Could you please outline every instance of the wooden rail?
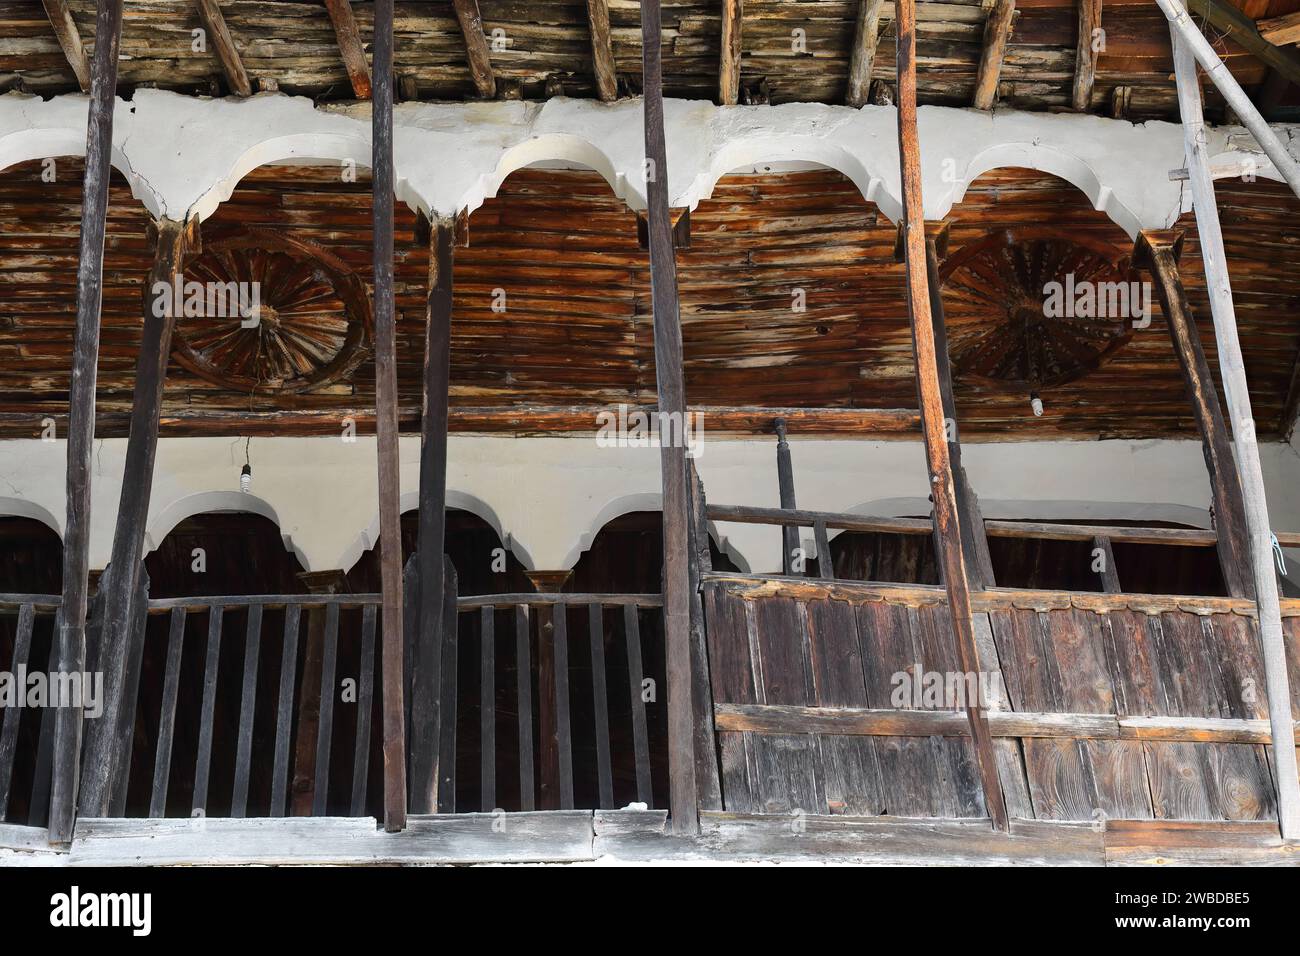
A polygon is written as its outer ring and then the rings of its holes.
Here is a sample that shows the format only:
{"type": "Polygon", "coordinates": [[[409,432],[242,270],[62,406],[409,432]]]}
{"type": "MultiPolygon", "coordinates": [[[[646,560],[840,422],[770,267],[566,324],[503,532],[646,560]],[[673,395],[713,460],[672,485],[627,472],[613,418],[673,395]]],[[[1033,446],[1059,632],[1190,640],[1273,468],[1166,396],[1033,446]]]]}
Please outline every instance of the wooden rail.
{"type": "MultiPolygon", "coordinates": [[[[518,757],[520,810],[533,810],[537,757],[534,752],[533,727],[544,701],[534,701],[531,674],[532,647],[549,640],[554,660],[555,758],[558,762],[559,810],[575,810],[573,679],[587,669],[570,655],[570,618],[586,621],[595,761],[596,802],[601,810],[619,806],[614,770],[619,754],[613,750],[610,699],[620,693],[611,677],[606,660],[606,637],[621,638],[627,657],[627,698],[630,710],[631,761],[637,801],[654,806],[650,756],[650,724],[643,692],[646,669],[642,646],[641,610],[657,611],[664,605],[660,594],[499,594],[458,598],[457,609],[463,623],[472,622],[447,636],[460,644],[477,630],[479,662],[479,806],[459,809],[455,804],[455,765],[444,756],[440,792],[448,797],[447,811],[475,809],[486,813],[498,809],[498,742],[497,689],[503,661],[508,664],[509,654],[500,654],[514,635],[514,700],[518,723],[518,757]],[[542,627],[532,609],[552,608],[551,628],[542,627]],[[512,619],[513,626],[497,626],[512,619]]],[[[444,685],[443,712],[456,712],[455,688],[444,685]]]]}

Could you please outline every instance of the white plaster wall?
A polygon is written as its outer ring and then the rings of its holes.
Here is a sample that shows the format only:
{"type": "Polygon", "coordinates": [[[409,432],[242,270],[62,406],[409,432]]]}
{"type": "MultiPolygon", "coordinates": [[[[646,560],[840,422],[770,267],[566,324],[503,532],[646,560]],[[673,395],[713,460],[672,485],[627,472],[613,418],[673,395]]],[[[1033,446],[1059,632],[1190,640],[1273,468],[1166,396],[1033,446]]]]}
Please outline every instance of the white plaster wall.
{"type": "MultiPolygon", "coordinates": [[[[113,163],[128,178],[134,195],[155,215],[180,220],[211,215],[252,168],[276,162],[350,162],[361,168],[370,162],[369,104],[317,109],[309,99],[266,93],[243,100],[190,97],[165,91],[139,90],[129,103],[119,100],[115,113],[113,163]]],[[[631,208],[645,208],[645,178],[641,101],[630,98],[611,103],[555,98],[542,103],[405,103],[394,110],[394,159],[397,195],[413,208],[445,216],[477,208],[513,170],[539,162],[564,160],[598,170],[631,208]]],[[[1169,170],[1184,166],[1181,127],[1164,121],[1136,124],[1094,116],[975,110],[928,106],[919,109],[925,216],[941,219],[977,176],[1000,165],[1048,170],[1077,186],[1128,233],[1169,226],[1191,203],[1182,183],[1169,181],[1169,170]]],[[[737,168],[767,162],[812,161],[841,171],[892,220],[901,210],[895,108],[792,104],[769,107],[720,107],[704,101],[665,101],[670,202],[691,208],[709,196],[718,179],[737,168]]],[[[40,157],[84,154],[87,97],[71,94],[47,100],[12,92],[0,97],[0,168],[40,157]]],[[[1220,161],[1247,152],[1260,157],[1260,176],[1278,178],[1243,130],[1228,128],[1209,131],[1211,152],[1220,161]]],[[[1294,127],[1277,126],[1279,135],[1300,158],[1300,140],[1294,127]]]]}
{"type": "MultiPolygon", "coordinates": [[[[243,438],[165,438],[160,441],[148,526],[151,549],[185,516],[209,510],[246,510],[265,515],[279,525],[287,545],[309,570],[348,569],[378,536],[374,438],[362,437],[351,443],[320,437],[251,439],[252,493],[238,492],[238,475],[245,458],[243,438]]],[[[600,448],[592,437],[524,438],[452,435],[449,443],[448,504],[476,512],[494,526],[529,569],[570,568],[606,521],[628,511],[659,508],[659,450],[600,448]]],[[[963,457],[988,518],[1171,520],[1206,526],[1210,492],[1198,441],[1104,442],[975,443],[963,445],[963,457]]],[[[922,445],[911,441],[870,442],[791,439],[799,506],[816,510],[891,515],[928,513],[922,445]]],[[[0,514],[21,514],[42,519],[63,533],[65,447],[62,442],[0,441],[0,514]]],[[[779,506],[773,441],[708,439],[697,462],[711,503],[779,506]]],[[[90,565],[101,569],[109,560],[126,439],[107,439],[95,445],[90,565]]],[[[1300,531],[1300,456],[1290,444],[1273,443],[1261,447],[1275,529],[1300,531]]],[[[779,532],[758,525],[726,524],[713,529],[720,545],[750,571],[776,571],[781,563],[779,532]]],[[[403,508],[416,507],[419,438],[408,436],[400,444],[403,508]]]]}

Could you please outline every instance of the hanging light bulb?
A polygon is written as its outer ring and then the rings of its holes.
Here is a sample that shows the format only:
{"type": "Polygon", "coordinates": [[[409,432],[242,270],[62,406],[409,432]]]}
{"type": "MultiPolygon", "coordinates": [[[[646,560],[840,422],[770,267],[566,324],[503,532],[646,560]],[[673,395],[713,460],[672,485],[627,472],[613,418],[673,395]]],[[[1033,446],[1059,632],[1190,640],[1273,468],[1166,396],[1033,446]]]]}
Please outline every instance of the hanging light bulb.
{"type": "Polygon", "coordinates": [[[245,464],[241,470],[239,481],[241,493],[250,493],[251,483],[251,465],[245,464]]]}
{"type": "Polygon", "coordinates": [[[1044,410],[1043,402],[1037,392],[1030,392],[1030,405],[1035,417],[1042,417],[1044,410]]]}

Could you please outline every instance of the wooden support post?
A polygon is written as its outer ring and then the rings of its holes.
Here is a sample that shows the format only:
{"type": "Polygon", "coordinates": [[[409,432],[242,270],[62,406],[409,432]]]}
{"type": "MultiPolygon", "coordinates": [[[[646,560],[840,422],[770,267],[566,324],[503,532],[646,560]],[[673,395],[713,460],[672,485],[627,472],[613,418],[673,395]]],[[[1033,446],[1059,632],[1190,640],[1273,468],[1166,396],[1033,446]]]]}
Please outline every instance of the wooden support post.
{"type": "MultiPolygon", "coordinates": [[[[91,474],[95,424],[95,398],[100,332],[103,254],[111,170],[112,131],[123,0],[102,0],[98,5],[88,122],[77,283],[77,313],[69,403],[66,503],[61,624],[58,641],[58,672],[79,675],[85,670],[85,631],[88,600],[88,561],[91,515],[91,474]]],[[[70,842],[76,817],[83,713],[79,706],[58,707],[56,717],[48,832],[51,844],[70,842]]]]}
{"type": "MultiPolygon", "coordinates": [[[[1170,21],[1171,35],[1188,48],[1188,57],[1199,63],[1227,103],[1250,132],[1296,195],[1300,197],[1300,166],[1271,129],[1196,25],[1189,16],[1182,0],[1155,0],[1170,21]]],[[[1199,93],[1194,66],[1183,71],[1189,74],[1186,80],[1199,93]]],[[[1219,6],[1211,0],[1205,6],[1206,15],[1219,6]]],[[[1234,32],[1234,39],[1244,40],[1248,31],[1234,32]]],[[[1254,25],[1247,20],[1249,32],[1254,33],[1254,25]]],[[[1270,64],[1281,71],[1285,64],[1270,64]]],[[[1204,129],[1200,127],[1197,135],[1204,137],[1204,129]]],[[[1184,113],[1185,127],[1188,118],[1184,113]]]]}
{"type": "Polygon", "coordinates": [[[846,97],[846,104],[851,107],[858,108],[866,104],[870,94],[871,76],[879,39],[879,18],[882,0],[859,0],[846,97]]]}
{"type": "Polygon", "coordinates": [[[342,60],[357,99],[370,99],[372,90],[370,67],[367,61],[350,0],[323,0],[334,29],[342,60]]]}
{"type": "Polygon", "coordinates": [[[1078,19],[1075,74],[1072,95],[1072,106],[1077,111],[1086,111],[1090,108],[1098,57],[1096,33],[1101,27],[1103,0],[1076,0],[1078,19]]]}
{"type": "Polygon", "coordinates": [[[490,99],[496,95],[496,81],[490,58],[490,53],[482,23],[478,0],[453,0],[453,4],[465,43],[470,74],[480,96],[490,99]]]}
{"type": "Polygon", "coordinates": [[[1015,0],[996,0],[988,15],[983,36],[983,48],[977,74],[973,105],[976,109],[985,110],[992,109],[997,98],[997,90],[1002,64],[1012,31],[1012,24],[1015,13],[1015,0]]]}
{"type": "Polygon", "coordinates": [[[103,714],[87,728],[81,784],[80,813],[93,817],[109,816],[110,801],[125,782],[128,769],[122,758],[134,719],[135,700],[125,693],[130,679],[128,650],[137,622],[136,598],[139,587],[158,436],[160,412],[176,312],[171,293],[174,276],[183,273],[186,250],[195,246],[198,223],[197,218],[188,225],[165,219],[150,226],[150,237],[155,249],[153,264],[145,279],[142,298],[143,323],[122,484],[113,543],[103,621],[98,648],[93,649],[103,678],[103,714]],[[153,293],[159,283],[169,290],[158,296],[153,293]]]}
{"type": "MultiPolygon", "coordinates": [[[[774,423],[777,436],[777,475],[780,507],[784,510],[797,510],[791,455],[786,432],[786,421],[778,417],[774,423]]],[[[786,575],[794,574],[795,553],[800,546],[799,528],[786,525],[781,528],[783,547],[782,569],[786,575]]]]}
{"type": "Polygon", "coordinates": [[[739,95],[742,49],[743,0],[722,0],[721,19],[721,35],[719,77],[719,104],[724,105],[736,105],[739,95]]]}
{"type": "Polygon", "coordinates": [[[232,92],[241,97],[252,96],[252,87],[240,55],[221,11],[218,0],[194,0],[197,10],[211,41],[232,92]]]}
{"type": "Polygon", "coordinates": [[[436,813],[440,708],[446,492],[448,398],[453,282],[454,223],[443,219],[429,227],[430,248],[424,371],[424,398],[421,431],[418,552],[416,558],[419,597],[411,685],[410,765],[411,813],[436,813]]]}
{"type": "Polygon", "coordinates": [[[1122,591],[1112,547],[1109,537],[1103,536],[1093,538],[1094,554],[1102,561],[1098,572],[1104,593],[1121,593],[1122,591]],[[1095,552],[1100,552],[1099,556],[1095,552]]]}
{"type": "Polygon", "coordinates": [[[1155,280],[1156,290],[1184,378],[1199,432],[1211,485],[1219,562],[1230,596],[1254,599],[1255,589],[1249,561],[1249,543],[1244,500],[1233,454],[1230,433],[1224,420],[1218,396],[1177,264],[1181,253],[1183,234],[1175,231],[1144,231],[1139,235],[1134,252],[1134,263],[1150,271],[1155,280]]]}
{"type": "Polygon", "coordinates": [[[372,175],[374,302],[376,385],[376,421],[381,550],[382,632],[382,692],[384,795],[384,827],[391,833],[405,828],[407,807],[402,606],[402,567],[393,266],[394,183],[393,178],[393,0],[376,0],[374,7],[374,73],[372,99],[372,175]]]}
{"type": "MultiPolygon", "coordinates": [[[[947,595],[961,669],[968,674],[981,670],[973,628],[969,590],[953,477],[945,431],[926,263],[926,242],[922,209],[920,155],[916,109],[916,23],[915,0],[897,0],[897,47],[898,119],[907,284],[920,407],[922,414],[928,467],[940,552],[938,556],[947,595]]],[[[986,715],[977,699],[966,708],[984,792],[985,804],[996,829],[1007,830],[1009,823],[986,715]]]]}
{"type": "Polygon", "coordinates": [[[91,87],[90,76],[90,65],[81,36],[67,4],[67,0],[42,0],[45,11],[58,41],[82,91],[89,92],[91,87]]]}
{"type": "Polygon", "coordinates": [[[661,448],[664,545],[664,621],[668,706],[668,731],[671,820],[675,835],[693,835],[699,832],[698,795],[693,744],[692,674],[689,635],[689,548],[685,429],[687,423],[679,306],[669,202],[663,98],[661,9],[659,0],[644,0],[641,6],[643,56],[645,154],[648,164],[647,203],[651,288],[661,448]]]}
{"type": "Polygon", "coordinates": [[[597,94],[602,101],[614,101],[617,97],[617,80],[612,45],[608,0],[587,0],[588,16],[593,58],[593,71],[596,83],[597,94]]]}
{"type": "MultiPolygon", "coordinates": [[[[564,606],[543,605],[537,608],[538,624],[537,666],[538,676],[537,708],[540,745],[537,760],[540,779],[538,809],[560,809],[560,765],[559,732],[555,702],[556,674],[554,635],[555,631],[554,615],[565,613],[564,606]]],[[[525,572],[539,594],[559,594],[572,575],[572,570],[539,570],[525,572]]]]}
{"type": "Polygon", "coordinates": [[[1278,815],[1281,835],[1286,839],[1300,839],[1300,796],[1290,692],[1264,484],[1236,321],[1222,235],[1207,152],[1200,92],[1195,73],[1194,46],[1184,43],[1179,27],[1171,27],[1180,111],[1184,128],[1186,155],[1207,285],[1215,327],[1219,366],[1234,439],[1250,543],[1249,554],[1254,575],[1272,738],[1273,776],[1278,788],[1278,815]]]}

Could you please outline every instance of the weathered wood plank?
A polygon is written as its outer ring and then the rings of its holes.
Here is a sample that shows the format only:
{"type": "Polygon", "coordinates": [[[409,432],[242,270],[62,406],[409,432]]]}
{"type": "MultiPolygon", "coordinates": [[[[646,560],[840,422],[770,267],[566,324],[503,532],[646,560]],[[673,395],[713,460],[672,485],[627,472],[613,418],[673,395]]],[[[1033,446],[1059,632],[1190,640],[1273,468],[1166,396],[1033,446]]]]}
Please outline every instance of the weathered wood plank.
{"type": "Polygon", "coordinates": [[[66,0],[42,0],[44,9],[57,39],[83,93],[88,93],[91,89],[91,66],[80,33],[66,0]]]}
{"type": "Polygon", "coordinates": [[[479,699],[480,721],[480,804],[482,812],[489,813],[496,809],[496,721],[495,698],[496,687],[495,674],[495,608],[485,607],[480,610],[480,694],[479,699]]]}
{"type": "Polygon", "coordinates": [[[574,809],[573,750],[569,680],[567,625],[567,609],[561,606],[555,614],[552,636],[554,651],[555,681],[555,728],[558,759],[558,779],[560,810],[574,809]]]}
{"type": "Polygon", "coordinates": [[[515,609],[516,635],[516,684],[519,742],[519,771],[521,802],[521,810],[528,811],[535,809],[535,785],[532,703],[532,686],[530,648],[530,627],[529,610],[526,605],[518,605],[515,609]]]}
{"type": "Polygon", "coordinates": [[[192,804],[192,812],[196,815],[206,815],[214,728],[215,708],[224,608],[219,605],[210,607],[207,635],[203,690],[201,703],[199,739],[192,804]]]}
{"type": "Polygon", "coordinates": [[[315,816],[328,816],[330,765],[333,731],[333,717],[337,692],[335,676],[337,664],[339,617],[339,606],[331,603],[326,610],[320,690],[320,708],[316,739],[312,811],[315,816]]]}
{"type": "Polygon", "coordinates": [[[398,448],[396,319],[393,266],[394,193],[393,144],[393,0],[376,0],[374,7],[374,77],[372,87],[372,240],[376,426],[380,527],[382,611],[381,664],[381,698],[385,829],[392,833],[404,828],[407,811],[404,654],[402,618],[402,562],[399,452],[398,448]]]}
{"type": "Polygon", "coordinates": [[[627,649],[629,688],[633,721],[633,732],[638,801],[651,805],[653,800],[645,701],[643,687],[643,661],[641,647],[638,609],[632,605],[624,605],[624,637],[627,649]]]}
{"type": "Polygon", "coordinates": [[[738,100],[740,80],[742,49],[743,0],[722,0],[721,9],[721,38],[720,49],[718,102],[723,105],[735,105],[738,100]]]}
{"type": "Polygon", "coordinates": [[[489,99],[496,95],[496,81],[479,10],[478,0],[453,0],[453,5],[465,44],[469,71],[480,96],[489,99]]]}
{"type": "Polygon", "coordinates": [[[608,700],[607,696],[604,645],[604,618],[602,605],[592,603],[588,615],[592,688],[595,726],[597,771],[600,807],[606,809],[614,809],[611,763],[608,700]]]}
{"type": "Polygon", "coordinates": [[[1077,16],[1076,59],[1074,80],[1072,90],[1072,104],[1074,109],[1081,112],[1089,110],[1095,81],[1099,49],[1097,32],[1101,29],[1103,0],[1077,0],[1077,16]]]}
{"type": "Polygon", "coordinates": [[[879,22],[882,0],[859,0],[850,64],[847,93],[845,100],[847,106],[858,108],[868,103],[871,84],[871,76],[879,39],[879,22]]]}
{"type": "Polygon", "coordinates": [[[598,97],[604,101],[611,101],[617,98],[617,82],[610,27],[609,0],[587,0],[588,19],[592,52],[593,70],[598,97]]]}
{"type": "MultiPolygon", "coordinates": [[[[0,729],[0,823],[6,819],[11,790],[19,726],[23,709],[16,706],[6,706],[3,711],[3,725],[0,729]]],[[[35,610],[32,604],[25,604],[20,607],[15,634],[14,649],[10,665],[10,673],[17,674],[27,666],[35,617],[35,610]]]]}

